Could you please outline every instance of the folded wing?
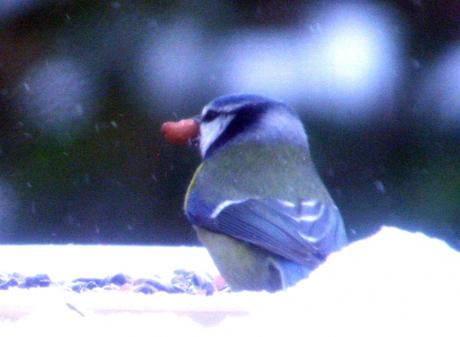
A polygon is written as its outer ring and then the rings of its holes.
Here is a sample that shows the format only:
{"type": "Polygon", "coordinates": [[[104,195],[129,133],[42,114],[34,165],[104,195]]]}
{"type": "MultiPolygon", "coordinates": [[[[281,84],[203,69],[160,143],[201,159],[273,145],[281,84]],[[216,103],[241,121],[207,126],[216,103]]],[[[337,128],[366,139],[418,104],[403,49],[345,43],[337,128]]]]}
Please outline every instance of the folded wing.
{"type": "Polygon", "coordinates": [[[222,203],[214,209],[209,217],[203,218],[197,224],[210,230],[242,240],[301,264],[317,265],[331,252],[338,249],[346,243],[346,237],[341,217],[336,207],[332,202],[328,204],[317,200],[300,200],[296,202],[274,199],[246,199],[244,200],[229,200],[222,203]]]}

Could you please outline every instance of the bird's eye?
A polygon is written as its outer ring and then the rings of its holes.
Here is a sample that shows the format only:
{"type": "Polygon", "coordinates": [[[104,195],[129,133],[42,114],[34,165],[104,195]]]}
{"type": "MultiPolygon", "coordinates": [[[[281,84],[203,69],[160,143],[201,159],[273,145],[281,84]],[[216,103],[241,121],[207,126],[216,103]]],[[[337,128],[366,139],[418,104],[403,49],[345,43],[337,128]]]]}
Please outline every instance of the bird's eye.
{"type": "Polygon", "coordinates": [[[210,122],[217,118],[219,114],[216,110],[208,110],[204,116],[203,115],[202,121],[205,122],[210,122]]]}

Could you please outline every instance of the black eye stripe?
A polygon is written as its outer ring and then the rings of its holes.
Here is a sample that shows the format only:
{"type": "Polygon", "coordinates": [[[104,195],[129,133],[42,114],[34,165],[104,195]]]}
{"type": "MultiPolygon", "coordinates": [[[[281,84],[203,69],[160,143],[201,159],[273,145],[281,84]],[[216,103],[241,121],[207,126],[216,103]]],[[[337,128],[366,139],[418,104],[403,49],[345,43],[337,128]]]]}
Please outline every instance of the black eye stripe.
{"type": "Polygon", "coordinates": [[[233,111],[230,113],[224,113],[224,115],[233,115],[235,116],[230,122],[225,129],[220,135],[211,145],[208,149],[205,154],[205,158],[208,158],[210,156],[219,148],[239,134],[240,134],[251,128],[258,123],[264,110],[260,110],[253,106],[245,106],[233,111]]]}
{"type": "Polygon", "coordinates": [[[216,110],[208,110],[204,116],[203,115],[202,121],[205,122],[210,122],[217,118],[219,114],[216,110]]]}

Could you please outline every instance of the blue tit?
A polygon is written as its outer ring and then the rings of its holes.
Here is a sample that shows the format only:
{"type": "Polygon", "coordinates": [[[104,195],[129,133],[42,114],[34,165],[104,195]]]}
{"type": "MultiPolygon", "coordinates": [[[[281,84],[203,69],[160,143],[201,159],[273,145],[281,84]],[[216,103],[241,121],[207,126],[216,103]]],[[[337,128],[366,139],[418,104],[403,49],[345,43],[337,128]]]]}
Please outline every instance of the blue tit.
{"type": "Polygon", "coordinates": [[[296,112],[285,104],[261,96],[251,95],[229,95],[217,98],[204,107],[198,119],[199,127],[199,144],[202,160],[191,181],[185,199],[184,208],[186,216],[195,229],[200,240],[208,250],[218,269],[232,290],[268,291],[272,292],[287,288],[308,276],[310,272],[323,262],[330,253],[343,247],[347,242],[343,221],[339,211],[320,178],[312,162],[306,132],[296,112]]]}

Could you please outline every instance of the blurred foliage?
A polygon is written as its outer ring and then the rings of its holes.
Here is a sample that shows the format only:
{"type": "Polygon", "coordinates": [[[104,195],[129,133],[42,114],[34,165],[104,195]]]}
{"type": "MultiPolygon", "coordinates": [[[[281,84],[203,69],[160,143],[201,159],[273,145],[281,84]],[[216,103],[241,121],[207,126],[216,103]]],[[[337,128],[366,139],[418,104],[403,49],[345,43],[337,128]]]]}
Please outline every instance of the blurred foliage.
{"type": "MultiPolygon", "coordinates": [[[[200,160],[196,149],[174,147],[164,143],[159,134],[160,123],[168,120],[197,113],[201,107],[217,95],[227,93],[218,72],[222,55],[217,52],[225,46],[223,37],[238,35],[239,30],[269,29],[275,32],[302,25],[305,20],[313,20],[318,1],[45,1],[35,0],[32,5],[0,15],[0,243],[46,242],[115,243],[196,243],[194,233],[182,214],[182,200],[189,180],[200,160]],[[29,85],[27,81],[31,69],[44,60],[57,57],[77,59],[92,75],[88,95],[95,97],[93,106],[83,108],[85,122],[79,127],[50,130],[27,115],[29,85]],[[149,87],[147,67],[139,57],[147,40],[155,44],[169,27],[193,22],[201,26],[201,32],[191,46],[204,42],[209,46],[203,53],[205,67],[196,70],[196,86],[187,87],[180,79],[171,88],[149,87]]],[[[447,131],[436,124],[437,110],[420,115],[414,109],[419,83],[439,55],[460,39],[459,5],[445,1],[394,1],[384,2],[400,19],[400,26],[391,26],[394,31],[404,31],[402,79],[397,88],[391,89],[392,101],[379,108],[382,118],[355,125],[339,121],[332,117],[316,118],[307,107],[299,104],[309,135],[314,157],[321,175],[343,213],[351,239],[356,239],[369,234],[383,224],[392,224],[442,237],[455,247],[460,247],[460,155],[459,124],[447,131]]],[[[60,108],[58,98],[38,103],[60,108]]]]}

